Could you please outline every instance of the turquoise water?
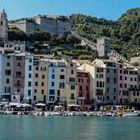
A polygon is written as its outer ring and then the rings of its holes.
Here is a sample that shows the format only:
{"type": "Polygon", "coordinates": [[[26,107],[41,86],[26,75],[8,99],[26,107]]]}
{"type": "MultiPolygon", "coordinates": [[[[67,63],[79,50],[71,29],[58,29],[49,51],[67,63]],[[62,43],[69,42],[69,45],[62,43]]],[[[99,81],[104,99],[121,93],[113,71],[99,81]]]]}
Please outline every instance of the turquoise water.
{"type": "Polygon", "coordinates": [[[80,117],[75,116],[73,117],[51,116],[46,118],[42,116],[15,116],[1,115],[0,118],[0,140],[140,140],[140,118],[138,117],[125,118],[109,117],[84,117],[86,116],[80,117]]]}

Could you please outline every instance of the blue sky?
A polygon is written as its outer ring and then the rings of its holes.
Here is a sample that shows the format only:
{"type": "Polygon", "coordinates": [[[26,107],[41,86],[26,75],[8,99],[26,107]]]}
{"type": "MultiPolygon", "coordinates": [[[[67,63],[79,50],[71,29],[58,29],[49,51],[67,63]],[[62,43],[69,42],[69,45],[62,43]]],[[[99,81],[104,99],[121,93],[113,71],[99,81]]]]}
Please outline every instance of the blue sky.
{"type": "Polygon", "coordinates": [[[128,9],[133,8],[140,7],[140,0],[0,0],[0,10],[5,9],[8,15],[8,19],[16,19],[24,17],[29,17],[41,14],[42,16],[43,14],[50,15],[69,15],[75,13],[80,13],[88,15],[95,16],[100,18],[104,18],[111,19],[115,20],[120,17],[120,15],[128,10],[128,9]]]}

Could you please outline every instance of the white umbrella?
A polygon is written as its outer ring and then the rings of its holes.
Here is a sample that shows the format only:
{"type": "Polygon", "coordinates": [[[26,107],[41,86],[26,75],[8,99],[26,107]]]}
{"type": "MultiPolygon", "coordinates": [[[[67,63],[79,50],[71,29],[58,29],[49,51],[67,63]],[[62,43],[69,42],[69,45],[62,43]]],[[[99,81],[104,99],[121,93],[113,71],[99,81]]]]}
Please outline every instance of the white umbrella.
{"type": "Polygon", "coordinates": [[[38,103],[34,106],[46,106],[46,105],[42,103],[38,103]]]}
{"type": "Polygon", "coordinates": [[[21,107],[21,104],[20,104],[15,107],[19,108],[21,107]]]}
{"type": "Polygon", "coordinates": [[[20,105],[20,103],[14,102],[10,102],[9,105],[12,106],[16,106],[20,105]]]}
{"type": "Polygon", "coordinates": [[[23,107],[31,107],[31,105],[26,103],[20,105],[23,107]]]}

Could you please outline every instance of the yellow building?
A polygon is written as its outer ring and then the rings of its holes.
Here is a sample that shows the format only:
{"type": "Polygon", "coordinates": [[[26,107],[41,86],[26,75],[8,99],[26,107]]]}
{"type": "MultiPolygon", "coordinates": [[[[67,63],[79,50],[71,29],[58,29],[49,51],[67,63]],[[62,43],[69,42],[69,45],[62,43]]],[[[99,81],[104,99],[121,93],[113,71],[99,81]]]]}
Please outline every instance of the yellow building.
{"type": "Polygon", "coordinates": [[[33,86],[34,98],[34,102],[40,102],[47,103],[48,86],[48,61],[46,61],[42,59],[36,59],[38,60],[34,60],[34,78],[33,82],[34,80],[33,86]]]}

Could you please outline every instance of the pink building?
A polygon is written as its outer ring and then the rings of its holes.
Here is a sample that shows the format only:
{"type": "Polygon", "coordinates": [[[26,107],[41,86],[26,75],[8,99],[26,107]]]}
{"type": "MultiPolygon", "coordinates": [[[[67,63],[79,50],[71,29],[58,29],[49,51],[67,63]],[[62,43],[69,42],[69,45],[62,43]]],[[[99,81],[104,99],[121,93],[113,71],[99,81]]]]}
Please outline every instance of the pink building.
{"type": "Polygon", "coordinates": [[[20,99],[22,102],[24,95],[24,85],[25,69],[25,54],[19,53],[21,54],[15,54],[14,58],[14,62],[13,77],[14,75],[13,82],[13,91],[14,95],[20,95],[20,99]]]}
{"type": "Polygon", "coordinates": [[[78,92],[76,93],[78,93],[77,97],[78,95],[78,104],[80,105],[81,109],[86,109],[86,110],[90,108],[91,107],[90,102],[90,79],[89,74],[88,72],[78,71],[77,74],[77,80],[78,88],[78,92]]]}

